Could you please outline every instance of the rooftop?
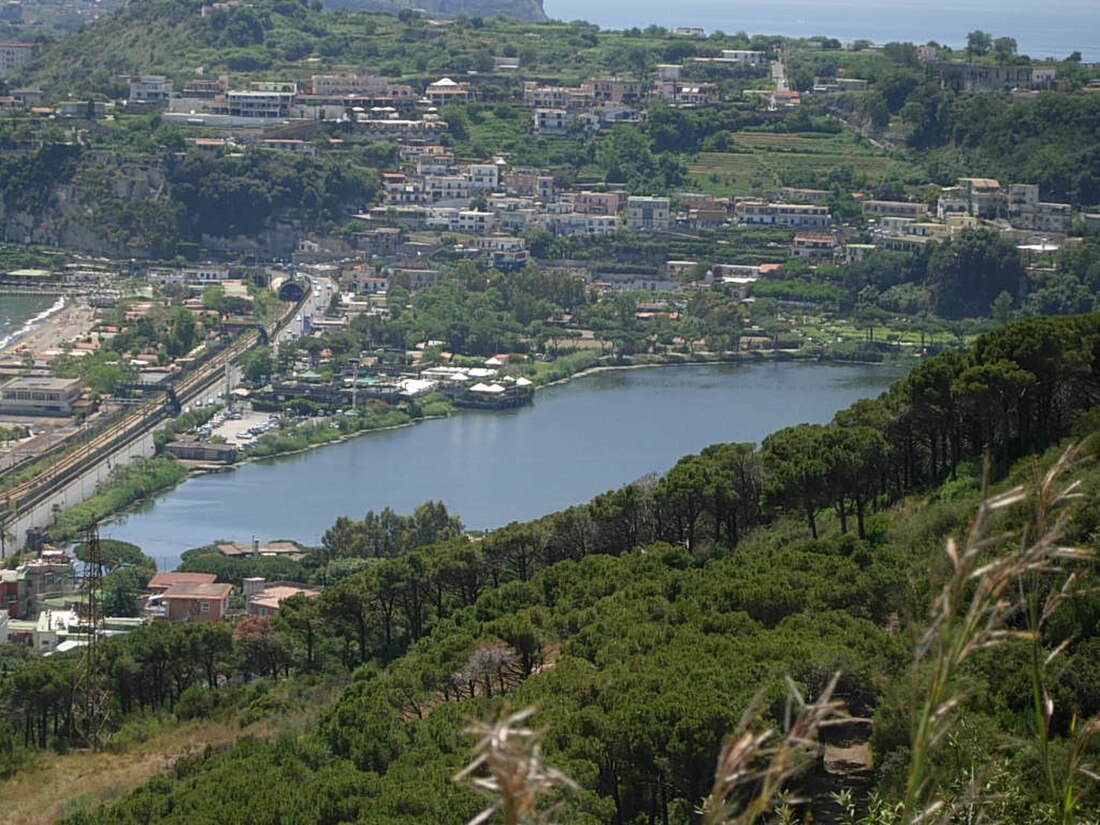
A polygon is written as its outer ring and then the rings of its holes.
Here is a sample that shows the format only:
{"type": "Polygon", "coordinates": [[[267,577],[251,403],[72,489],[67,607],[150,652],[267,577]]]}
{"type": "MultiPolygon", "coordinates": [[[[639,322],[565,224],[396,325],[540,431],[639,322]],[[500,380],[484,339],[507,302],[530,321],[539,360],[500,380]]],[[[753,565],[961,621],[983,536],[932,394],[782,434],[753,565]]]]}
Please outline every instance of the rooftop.
{"type": "Polygon", "coordinates": [[[163,595],[164,599],[179,599],[210,598],[223,599],[228,597],[232,592],[233,586],[227,583],[207,583],[195,584],[183,583],[173,585],[167,589],[163,595]]]}
{"type": "Polygon", "coordinates": [[[208,573],[170,572],[158,572],[152,578],[147,585],[149,589],[168,589],[176,585],[187,584],[193,585],[202,584],[213,584],[216,580],[216,575],[208,573]]]}
{"type": "Polygon", "coordinates": [[[65,390],[81,383],[79,378],[56,378],[29,376],[18,376],[0,386],[5,389],[19,387],[28,389],[49,390],[65,390]]]}

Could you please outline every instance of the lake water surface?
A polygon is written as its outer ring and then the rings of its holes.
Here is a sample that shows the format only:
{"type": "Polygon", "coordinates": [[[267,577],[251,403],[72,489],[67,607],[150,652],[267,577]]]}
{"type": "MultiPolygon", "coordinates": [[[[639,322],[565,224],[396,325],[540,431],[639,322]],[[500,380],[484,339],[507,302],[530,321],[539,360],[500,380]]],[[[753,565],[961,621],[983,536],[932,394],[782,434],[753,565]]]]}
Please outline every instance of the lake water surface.
{"type": "Polygon", "coordinates": [[[102,526],[101,535],[137,543],[165,569],[174,569],[183,550],[223,539],[242,541],[287,538],[313,545],[340,514],[359,519],[368,510],[391,507],[404,514],[425,500],[441,500],[471,528],[490,528],[556,511],[670,466],[682,456],[721,441],[757,441],[779,428],[801,422],[824,422],[857,399],[877,395],[902,373],[895,368],[787,362],[643,369],[597,373],[539,391],[532,407],[497,412],[471,411],[401,429],[375,433],[292,456],[245,465],[231,472],[195,477],[133,513],[102,526]]]}

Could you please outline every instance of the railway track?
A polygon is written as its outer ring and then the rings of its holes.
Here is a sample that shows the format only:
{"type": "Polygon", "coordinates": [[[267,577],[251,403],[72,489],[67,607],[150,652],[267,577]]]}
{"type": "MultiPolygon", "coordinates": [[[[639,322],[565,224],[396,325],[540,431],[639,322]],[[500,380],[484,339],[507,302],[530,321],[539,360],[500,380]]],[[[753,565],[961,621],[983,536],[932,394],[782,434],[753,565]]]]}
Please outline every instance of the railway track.
{"type": "MultiPolygon", "coordinates": [[[[143,403],[78,447],[61,453],[55,462],[34,477],[0,494],[0,531],[4,522],[35,506],[103,459],[120,449],[135,438],[152,429],[169,415],[167,398],[160,398],[143,403]]],[[[172,386],[181,407],[194,400],[196,396],[220,378],[225,368],[258,343],[278,335],[301,311],[312,291],[307,287],[304,296],[276,322],[271,330],[258,328],[246,332],[236,341],[212,357],[172,386]]]]}
{"type": "MultiPolygon", "coordinates": [[[[4,511],[11,513],[18,512],[32,506],[41,498],[81,473],[97,460],[115,451],[141,433],[159,423],[167,416],[167,399],[157,399],[142,404],[74,450],[61,454],[53,464],[31,479],[0,494],[4,511]]],[[[241,339],[217,354],[173,386],[181,404],[185,404],[219,378],[226,365],[232,362],[256,343],[259,337],[256,331],[245,334],[241,339]]]]}

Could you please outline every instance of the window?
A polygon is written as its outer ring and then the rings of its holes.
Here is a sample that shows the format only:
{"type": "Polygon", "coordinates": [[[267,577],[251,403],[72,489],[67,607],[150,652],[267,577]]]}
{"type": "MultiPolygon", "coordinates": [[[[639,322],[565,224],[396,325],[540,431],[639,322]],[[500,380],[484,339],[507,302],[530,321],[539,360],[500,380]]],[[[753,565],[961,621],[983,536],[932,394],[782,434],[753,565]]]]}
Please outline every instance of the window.
{"type": "Polygon", "coordinates": [[[210,612],[211,608],[209,601],[200,601],[200,612],[205,613],[210,612]]]}

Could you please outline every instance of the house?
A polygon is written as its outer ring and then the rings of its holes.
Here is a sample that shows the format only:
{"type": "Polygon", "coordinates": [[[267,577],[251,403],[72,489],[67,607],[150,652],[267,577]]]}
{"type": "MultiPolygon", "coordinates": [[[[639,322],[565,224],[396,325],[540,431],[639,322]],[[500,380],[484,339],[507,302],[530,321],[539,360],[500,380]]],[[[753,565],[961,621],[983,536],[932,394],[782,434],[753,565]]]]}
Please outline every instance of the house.
{"type": "Polygon", "coordinates": [[[674,292],[682,289],[682,284],[673,278],[664,275],[636,272],[600,272],[593,276],[592,284],[607,291],[664,292],[674,292]]]}
{"type": "Polygon", "coordinates": [[[401,141],[416,141],[433,142],[448,131],[449,127],[448,123],[435,114],[426,114],[419,119],[402,119],[391,115],[381,116],[376,113],[366,114],[356,113],[354,120],[356,131],[382,139],[401,141]]]}
{"type": "Polygon", "coordinates": [[[753,286],[758,279],[753,277],[731,277],[722,278],[722,283],[726,290],[728,295],[735,300],[742,301],[750,299],[753,286]]]}
{"type": "Polygon", "coordinates": [[[497,191],[500,186],[500,168],[498,164],[492,163],[479,163],[466,166],[465,175],[472,191],[497,191]]]}
{"type": "Polygon", "coordinates": [[[423,185],[421,181],[409,179],[404,173],[394,172],[385,172],[381,173],[383,193],[383,201],[387,204],[415,204],[423,202],[424,198],[423,185]]]}
{"type": "Polygon", "coordinates": [[[542,220],[543,228],[557,236],[587,235],[591,236],[609,234],[614,233],[620,226],[618,217],[614,215],[587,214],[576,212],[573,213],[553,214],[544,216],[542,220]]]}
{"type": "Polygon", "coordinates": [[[476,210],[458,210],[457,219],[452,228],[456,231],[469,234],[482,235],[492,232],[495,228],[496,218],[495,213],[476,210]]]}
{"type": "Polygon", "coordinates": [[[753,50],[745,50],[738,49],[734,50],[721,50],[721,59],[725,61],[744,63],[751,65],[761,65],[767,62],[767,57],[765,51],[753,50]]]}
{"type": "Polygon", "coordinates": [[[439,270],[414,267],[394,267],[389,270],[389,285],[400,284],[411,292],[415,292],[435,285],[438,281],[440,276],[439,270]]]}
{"type": "Polygon", "coordinates": [[[960,178],[957,182],[959,194],[966,201],[969,214],[979,218],[994,219],[1001,216],[1005,207],[1005,197],[1000,184],[997,180],[984,178],[960,178]]]}
{"type": "Polygon", "coordinates": [[[532,81],[528,81],[523,84],[523,102],[526,107],[531,108],[564,109],[571,112],[576,112],[590,108],[595,102],[594,91],[591,84],[583,84],[577,87],[553,86],[542,86],[532,81]]]}
{"type": "Polygon", "coordinates": [[[87,101],[66,101],[59,104],[56,108],[56,117],[64,119],[79,119],[96,120],[105,119],[107,112],[107,104],[101,101],[85,100],[87,101]]]}
{"type": "Polygon", "coordinates": [[[776,111],[786,109],[798,108],[801,104],[800,94],[796,91],[784,90],[775,90],[770,94],[768,108],[772,111],[776,111]]]}
{"type": "Polygon", "coordinates": [[[14,570],[0,570],[0,612],[14,619],[30,619],[36,614],[39,600],[46,597],[70,594],[76,589],[76,574],[74,565],[70,557],[59,551],[44,551],[40,557],[21,564],[14,570]]]}
{"type": "Polygon", "coordinates": [[[520,67],[520,57],[497,56],[493,56],[493,71],[517,71],[520,67]]]}
{"type": "Polygon", "coordinates": [[[859,92],[866,91],[869,85],[869,81],[861,78],[852,78],[836,77],[833,82],[841,92],[859,92]]]}
{"type": "Polygon", "coordinates": [[[0,79],[16,73],[36,55],[39,49],[38,44],[23,42],[0,42],[0,79]]]}
{"type": "Polygon", "coordinates": [[[266,543],[261,543],[257,540],[249,544],[239,543],[223,543],[216,545],[216,549],[223,555],[237,558],[253,556],[270,557],[283,557],[293,559],[300,559],[303,555],[302,548],[290,541],[278,541],[266,543]]]}
{"type": "Polygon", "coordinates": [[[8,616],[12,618],[22,618],[25,595],[25,579],[14,570],[0,569],[0,615],[8,616]]]}
{"type": "Polygon", "coordinates": [[[831,221],[828,207],[823,205],[774,203],[758,200],[746,199],[737,201],[734,206],[734,214],[741,225],[768,225],[819,228],[828,227],[831,221]]]}
{"type": "Polygon", "coordinates": [[[168,77],[161,75],[142,75],[129,78],[129,104],[166,104],[171,97],[173,82],[168,77]]]}
{"type": "Polygon", "coordinates": [[[231,464],[236,461],[238,450],[234,444],[178,440],[166,445],[165,450],[178,459],[214,463],[231,464]]]}
{"type": "Polygon", "coordinates": [[[68,416],[72,414],[73,405],[83,392],[83,382],[77,378],[52,378],[32,376],[18,376],[0,386],[0,413],[12,414],[52,416],[68,416]]]}
{"type": "Polygon", "coordinates": [[[717,102],[719,98],[717,87],[713,84],[708,83],[700,84],[689,84],[674,80],[661,80],[654,84],[652,91],[652,96],[657,99],[674,103],[678,105],[687,107],[704,105],[717,102]]]}
{"type": "Polygon", "coordinates": [[[228,611],[229,601],[233,588],[229,583],[180,583],[171,586],[159,597],[166,606],[167,620],[172,621],[211,622],[220,621],[228,611]]]}
{"type": "Polygon", "coordinates": [[[983,92],[1010,91],[1018,89],[1033,90],[1052,90],[1056,84],[1056,69],[1052,66],[1012,65],[1000,65],[946,61],[933,63],[933,71],[940,79],[943,86],[957,92],[983,92]]]}
{"type": "Polygon", "coordinates": [[[44,94],[40,89],[24,88],[17,88],[10,91],[11,96],[25,107],[34,107],[41,106],[44,99],[44,94]]]}
{"type": "Polygon", "coordinates": [[[147,589],[155,594],[164,594],[170,587],[180,584],[211,584],[216,582],[216,575],[208,573],[172,572],[157,572],[150,580],[147,585],[147,589]]]}
{"type": "Polygon", "coordinates": [[[928,212],[926,204],[913,202],[878,200],[867,200],[862,202],[862,213],[865,218],[892,217],[900,217],[916,219],[920,219],[926,216],[928,212]]]}
{"type": "Polygon", "coordinates": [[[1063,233],[1069,230],[1072,217],[1072,210],[1069,204],[1041,202],[1038,184],[1009,184],[1007,198],[1009,221],[1013,227],[1051,233],[1063,233]]]}
{"type": "Polygon", "coordinates": [[[488,256],[491,266],[500,270],[509,270],[522,268],[530,258],[525,239],[518,237],[500,236],[477,238],[473,244],[478,250],[488,256]]]}
{"type": "Polygon", "coordinates": [[[316,145],[310,141],[298,139],[265,138],[258,141],[258,144],[267,148],[303,155],[312,156],[316,155],[316,145]]]}
{"type": "Polygon", "coordinates": [[[424,96],[433,106],[441,107],[451,103],[466,104],[473,98],[473,94],[468,84],[457,82],[449,78],[445,77],[428,85],[425,90],[424,96]]]}
{"type": "Polygon", "coordinates": [[[614,77],[591,80],[594,100],[598,103],[605,102],[622,104],[637,102],[643,97],[644,85],[642,81],[630,80],[614,77]]]}
{"type": "Polygon", "coordinates": [[[785,203],[796,204],[814,204],[819,205],[826,204],[834,195],[833,191],[793,187],[779,187],[774,194],[774,199],[785,203]]]}
{"type": "Polygon", "coordinates": [[[248,90],[227,92],[227,114],[232,117],[267,120],[289,119],[297,90],[296,84],[291,82],[259,81],[250,83],[248,90]]]}
{"type": "Polygon", "coordinates": [[[811,262],[818,262],[830,260],[833,256],[835,247],[835,241],[831,236],[811,235],[795,235],[790,250],[791,258],[807,260],[811,262]]]}
{"type": "Polygon", "coordinates": [[[228,267],[208,265],[182,268],[179,273],[185,283],[191,286],[205,286],[222,283],[229,280],[230,271],[228,267]]]}
{"type": "Polygon", "coordinates": [[[550,201],[554,194],[554,184],[553,177],[542,173],[536,170],[522,169],[504,172],[502,179],[503,188],[510,194],[529,197],[534,197],[544,202],[550,201]]]}
{"type": "Polygon", "coordinates": [[[466,177],[455,175],[428,175],[423,178],[422,183],[426,202],[433,203],[468,200],[471,194],[470,183],[466,177]]]}
{"type": "Polygon", "coordinates": [[[277,613],[282,602],[295,595],[301,595],[307,598],[313,598],[319,595],[321,589],[294,582],[280,581],[267,583],[261,578],[244,578],[243,589],[246,602],[246,611],[249,616],[268,617],[277,613]]]}
{"type": "Polygon", "coordinates": [[[533,129],[536,134],[551,136],[563,136],[568,133],[569,115],[565,109],[556,109],[538,108],[533,111],[533,129]]]}
{"type": "Polygon", "coordinates": [[[363,251],[365,257],[393,257],[397,255],[403,233],[399,227],[381,227],[358,233],[353,236],[357,248],[363,251]]]}
{"type": "Polygon", "coordinates": [[[574,209],[578,214],[593,215],[604,215],[617,216],[626,205],[628,196],[621,192],[599,192],[583,191],[574,197],[574,209]]]}
{"type": "Polygon", "coordinates": [[[845,245],[844,249],[845,255],[845,263],[850,264],[864,260],[867,256],[874,252],[877,247],[873,244],[850,243],[845,245]]]}
{"type": "Polygon", "coordinates": [[[670,225],[670,200],[666,197],[653,197],[631,196],[627,198],[625,210],[626,224],[631,231],[638,231],[667,230],[670,225]]]}
{"type": "Polygon", "coordinates": [[[201,77],[188,80],[180,94],[182,98],[200,100],[212,100],[220,98],[224,99],[228,89],[229,80],[227,75],[221,75],[214,78],[201,77]]]}
{"type": "Polygon", "coordinates": [[[970,215],[970,201],[965,190],[960,186],[944,188],[937,200],[937,208],[936,213],[939,220],[945,220],[952,215],[970,215]]]}

